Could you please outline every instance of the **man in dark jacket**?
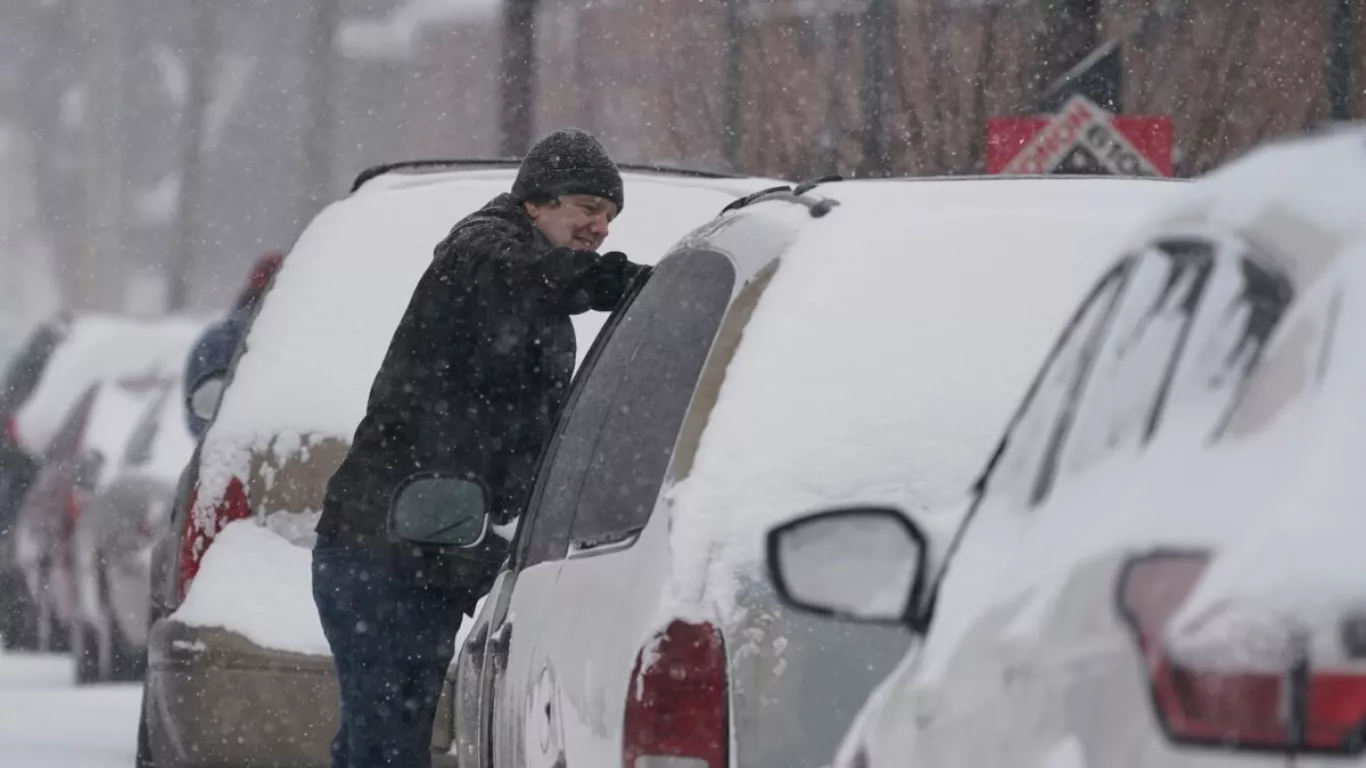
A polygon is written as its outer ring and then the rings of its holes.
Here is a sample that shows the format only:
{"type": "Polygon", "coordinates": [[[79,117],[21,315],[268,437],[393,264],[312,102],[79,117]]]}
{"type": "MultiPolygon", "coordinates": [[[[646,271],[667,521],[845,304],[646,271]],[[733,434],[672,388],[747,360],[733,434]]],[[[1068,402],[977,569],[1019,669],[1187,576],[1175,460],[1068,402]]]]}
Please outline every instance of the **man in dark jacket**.
{"type": "Polygon", "coordinates": [[[622,180],[614,163],[592,135],[569,129],[544,138],[526,155],[510,194],[500,195],[453,227],[417,287],[372,386],[368,407],[346,458],[328,485],[313,561],[313,593],[334,658],[341,692],[341,726],[332,747],[333,766],[428,766],[435,709],[461,619],[487,591],[507,547],[503,544],[480,557],[466,553],[436,556],[390,540],[387,531],[388,509],[398,485],[415,473],[434,471],[477,475],[491,488],[494,520],[506,523],[517,515],[529,489],[536,460],[558,414],[573,373],[576,350],[571,314],[616,308],[632,283],[649,272],[620,253],[597,253],[624,201],[622,180]]]}

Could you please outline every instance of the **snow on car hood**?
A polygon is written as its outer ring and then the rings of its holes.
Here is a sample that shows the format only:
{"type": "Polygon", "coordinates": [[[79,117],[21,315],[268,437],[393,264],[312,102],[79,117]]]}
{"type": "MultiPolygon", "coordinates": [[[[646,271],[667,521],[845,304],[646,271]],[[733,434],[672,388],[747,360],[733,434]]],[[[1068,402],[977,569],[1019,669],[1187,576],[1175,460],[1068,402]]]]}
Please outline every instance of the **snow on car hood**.
{"type": "Polygon", "coordinates": [[[69,410],[93,382],[126,378],[163,378],[179,374],[191,345],[206,324],[204,320],[184,318],[135,319],[110,315],[82,314],[75,318],[66,337],[56,348],[34,392],[16,414],[16,425],[21,441],[30,453],[37,455],[44,451],[69,410]]]}
{"type": "Polygon", "coordinates": [[[691,474],[673,487],[672,591],[665,613],[720,612],[724,617],[740,610],[734,599],[742,579],[756,578],[766,530],[797,514],[850,503],[885,503],[921,513],[958,502],[979,471],[1037,367],[1078,300],[1102,272],[1123,237],[1141,215],[1178,191],[1181,185],[1157,181],[1017,179],[842,183],[817,189],[843,204],[810,225],[786,256],[748,324],[701,441],[691,474]]]}

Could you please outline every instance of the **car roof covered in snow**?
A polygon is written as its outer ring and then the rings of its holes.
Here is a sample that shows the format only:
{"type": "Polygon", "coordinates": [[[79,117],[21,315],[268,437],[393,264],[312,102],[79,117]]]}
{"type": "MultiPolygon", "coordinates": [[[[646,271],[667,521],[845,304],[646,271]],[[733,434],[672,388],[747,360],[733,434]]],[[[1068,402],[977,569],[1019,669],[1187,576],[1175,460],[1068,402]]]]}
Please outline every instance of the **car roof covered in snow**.
{"type": "Polygon", "coordinates": [[[818,186],[808,197],[840,201],[826,212],[785,199],[755,202],[711,226],[710,246],[733,253],[744,271],[754,275],[765,264],[748,259],[746,220],[796,230],[731,360],[689,473],[670,490],[675,506],[672,536],[675,594],[729,609],[740,573],[761,563],[763,534],[771,525],[794,515],[844,503],[886,503],[913,510],[936,509],[959,500],[982,467],[1033,375],[1068,317],[1142,217],[1186,188],[1181,184],[1139,179],[993,179],[955,181],[853,181],[818,186]]]}
{"type": "Polygon", "coordinates": [[[147,319],[97,313],[79,313],[73,316],[68,330],[49,360],[35,390],[15,414],[15,429],[26,450],[36,456],[43,452],[69,410],[93,384],[104,380],[161,378],[180,374],[190,347],[207,322],[201,319],[184,317],[151,318],[147,319]]]}
{"type": "MultiPolygon", "coordinates": [[[[381,175],[361,186],[355,193],[329,206],[308,225],[279,271],[248,332],[215,420],[206,435],[200,475],[202,501],[216,499],[232,476],[244,477],[251,451],[267,449],[277,438],[350,438],[365,411],[369,390],[394,330],[436,246],[457,221],[511,187],[515,166],[381,175]]],[[[657,262],[682,235],[710,219],[737,197],[779,183],[769,179],[700,177],[623,171],[628,204],[613,224],[603,250],[624,250],[634,261],[657,262]]],[[[608,315],[593,312],[574,317],[581,360],[608,315]]]]}

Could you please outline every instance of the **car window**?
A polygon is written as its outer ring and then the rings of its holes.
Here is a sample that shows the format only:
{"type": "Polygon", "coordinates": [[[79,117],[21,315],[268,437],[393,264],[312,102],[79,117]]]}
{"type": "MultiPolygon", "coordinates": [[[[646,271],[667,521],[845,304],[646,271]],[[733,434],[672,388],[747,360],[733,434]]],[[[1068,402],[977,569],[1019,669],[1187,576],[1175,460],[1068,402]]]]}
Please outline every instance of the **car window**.
{"type": "Polygon", "coordinates": [[[651,514],[699,376],[730,301],[735,275],[729,257],[711,251],[691,251],[677,256],[662,264],[625,316],[619,334],[629,329],[630,335],[619,345],[614,335],[594,376],[603,375],[616,383],[602,430],[595,440],[589,466],[579,496],[570,535],[572,547],[585,549],[643,528],[651,514]]]}
{"type": "Polygon", "coordinates": [[[34,332],[29,341],[10,364],[0,385],[0,414],[9,413],[22,404],[33,392],[40,380],[48,361],[61,341],[63,329],[59,326],[47,325],[34,332]]]}
{"type": "Polygon", "coordinates": [[[1106,334],[1098,346],[1091,376],[1072,408],[1073,416],[1060,426],[1045,464],[1048,475],[1040,479],[1042,500],[1058,471],[1078,472],[1099,455],[1145,443],[1155,429],[1182,348],[1186,345],[1214,264],[1214,247],[1205,243],[1185,243],[1145,250],[1133,262],[1123,295],[1114,310],[1106,334]]]}
{"type": "Polygon", "coordinates": [[[565,557],[573,528],[575,537],[596,537],[628,527],[638,528],[649,514],[696,379],[729,300],[734,274],[727,256],[696,250],[662,262],[640,293],[602,333],[582,368],[539,472],[528,528],[519,544],[519,567],[565,557]],[[611,461],[632,461],[627,473],[611,466],[611,461]],[[575,513],[592,508],[576,525],[575,513]],[[679,326],[671,329],[656,323],[656,318],[679,326]]]}
{"type": "Polygon", "coordinates": [[[558,422],[556,432],[545,451],[537,472],[537,483],[525,514],[526,519],[519,531],[515,560],[521,568],[564,557],[567,549],[570,528],[580,489],[591,459],[594,443],[607,417],[612,398],[620,384],[625,368],[609,365],[609,350],[612,357],[620,356],[619,350],[632,350],[639,344],[643,331],[642,324],[632,319],[633,300],[603,328],[577,374],[558,422]]]}
{"type": "Polygon", "coordinates": [[[152,448],[161,427],[161,416],[166,400],[170,396],[171,388],[167,387],[146,406],[128,441],[122,461],[127,466],[132,467],[141,466],[151,460],[152,448]]]}
{"type": "Polygon", "coordinates": [[[1215,439],[1243,392],[1244,381],[1292,299],[1289,281],[1243,247],[1199,239],[1164,240],[1127,259],[1119,272],[1110,276],[1081,312],[1041,376],[1016,422],[988,481],[994,492],[1016,493],[1019,506],[1031,507],[1045,501],[1062,472],[1079,472],[1101,456],[1146,445],[1166,424],[1179,424],[1181,434],[1199,440],[1215,439]],[[1167,414],[1180,410],[1180,419],[1166,419],[1167,414]]]}
{"type": "Polygon", "coordinates": [[[45,463],[54,463],[74,456],[80,448],[80,443],[100,385],[91,385],[68,412],[44,454],[45,463]]]}
{"type": "Polygon", "coordinates": [[[1066,419],[1067,411],[1090,368],[1106,323],[1125,280],[1133,260],[1126,260],[1101,281],[1067,327],[1032,386],[988,469],[983,492],[1014,499],[1017,506],[1030,506],[1039,494],[1039,479],[1046,471],[1047,447],[1055,441],[1059,423],[1066,419]]]}
{"type": "Polygon", "coordinates": [[[1219,428],[1242,392],[1247,376],[1293,297],[1288,280],[1232,243],[1197,240],[1160,241],[1138,259],[1097,358],[1094,371],[1079,402],[1058,464],[1070,472],[1078,471],[1102,455],[1144,447],[1162,431],[1173,438],[1203,442],[1218,438],[1219,428]]]}

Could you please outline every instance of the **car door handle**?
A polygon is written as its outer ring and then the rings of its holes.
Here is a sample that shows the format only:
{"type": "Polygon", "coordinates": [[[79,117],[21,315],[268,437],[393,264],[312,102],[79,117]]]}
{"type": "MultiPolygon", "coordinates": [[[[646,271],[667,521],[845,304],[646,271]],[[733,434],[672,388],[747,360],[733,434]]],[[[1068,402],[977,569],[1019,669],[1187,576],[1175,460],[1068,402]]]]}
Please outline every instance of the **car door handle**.
{"type": "Polygon", "coordinates": [[[497,656],[505,656],[509,649],[513,626],[511,621],[504,623],[495,631],[490,635],[488,643],[491,652],[497,656]]]}

